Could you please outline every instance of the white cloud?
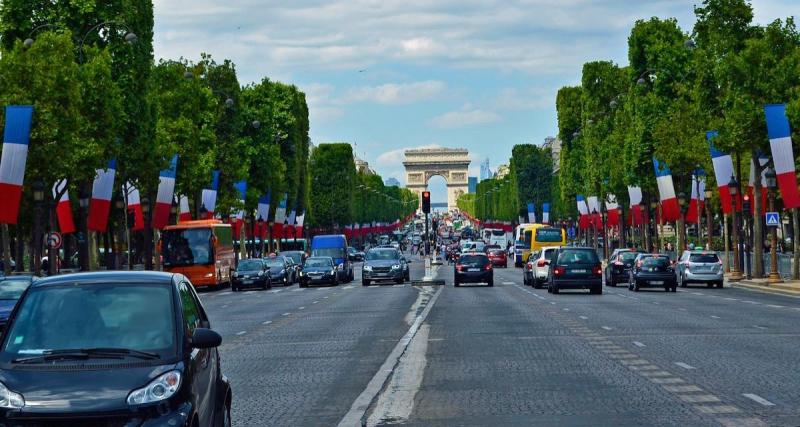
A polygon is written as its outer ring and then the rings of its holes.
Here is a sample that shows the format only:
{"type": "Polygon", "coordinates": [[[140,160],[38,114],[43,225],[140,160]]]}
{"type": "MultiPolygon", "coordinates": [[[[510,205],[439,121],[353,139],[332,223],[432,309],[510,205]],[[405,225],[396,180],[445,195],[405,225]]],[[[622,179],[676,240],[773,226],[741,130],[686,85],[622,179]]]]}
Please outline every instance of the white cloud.
{"type": "Polygon", "coordinates": [[[372,102],[380,104],[396,105],[410,104],[431,99],[442,93],[446,86],[444,82],[431,80],[411,83],[389,83],[376,86],[367,86],[350,89],[340,101],[344,103],[361,102],[372,102]]]}
{"type": "Polygon", "coordinates": [[[406,150],[415,149],[442,148],[442,145],[432,144],[429,145],[425,145],[410,147],[406,147],[385,152],[379,155],[376,160],[376,164],[379,166],[402,166],[402,162],[406,159],[404,154],[406,150]]]}
{"type": "Polygon", "coordinates": [[[462,109],[445,113],[435,117],[429,121],[429,125],[443,129],[450,129],[476,125],[495,123],[502,119],[499,115],[491,111],[480,109],[465,105],[462,109]]]}
{"type": "Polygon", "coordinates": [[[558,88],[547,88],[536,87],[532,88],[503,88],[494,99],[492,103],[496,109],[503,110],[517,111],[522,110],[534,110],[548,108],[553,108],[558,88]]]}

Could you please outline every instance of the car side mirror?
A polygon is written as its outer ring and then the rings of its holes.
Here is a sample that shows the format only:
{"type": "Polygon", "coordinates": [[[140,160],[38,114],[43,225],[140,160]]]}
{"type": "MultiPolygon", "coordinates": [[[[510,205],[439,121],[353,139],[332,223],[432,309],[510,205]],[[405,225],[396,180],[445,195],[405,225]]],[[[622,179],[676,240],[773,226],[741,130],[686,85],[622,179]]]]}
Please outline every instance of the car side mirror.
{"type": "Polygon", "coordinates": [[[220,334],[208,328],[196,328],[193,333],[191,340],[191,347],[198,349],[215,348],[220,346],[222,342],[222,338],[220,334]]]}

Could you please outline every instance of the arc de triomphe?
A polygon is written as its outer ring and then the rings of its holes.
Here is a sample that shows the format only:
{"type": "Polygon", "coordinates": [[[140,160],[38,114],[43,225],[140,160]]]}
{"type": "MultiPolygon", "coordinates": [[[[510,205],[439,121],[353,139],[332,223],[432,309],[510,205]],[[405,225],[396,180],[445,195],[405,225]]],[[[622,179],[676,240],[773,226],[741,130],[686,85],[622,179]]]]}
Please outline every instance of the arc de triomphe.
{"type": "Polygon", "coordinates": [[[406,187],[419,195],[421,201],[421,193],[427,188],[430,178],[437,175],[443,177],[447,183],[448,195],[448,210],[456,209],[456,201],[460,195],[468,192],[468,169],[470,162],[467,149],[432,148],[430,149],[411,149],[405,151],[405,159],[404,164],[406,172],[406,187]]]}

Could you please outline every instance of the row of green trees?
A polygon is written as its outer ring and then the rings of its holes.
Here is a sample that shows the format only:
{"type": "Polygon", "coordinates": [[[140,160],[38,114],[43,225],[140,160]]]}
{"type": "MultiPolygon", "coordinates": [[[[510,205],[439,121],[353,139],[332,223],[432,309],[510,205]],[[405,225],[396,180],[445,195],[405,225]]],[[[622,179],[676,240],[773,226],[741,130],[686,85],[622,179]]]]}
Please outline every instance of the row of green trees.
{"type": "MultiPolygon", "coordinates": [[[[659,197],[651,158],[666,162],[672,172],[676,193],[691,194],[691,174],[699,166],[706,171],[708,189],[717,187],[714,177],[706,131],[715,129],[720,133],[713,143],[720,149],[733,155],[738,178],[746,185],[751,159],[755,159],[755,176],[760,176],[763,169],[757,159],[758,153],[770,153],[763,107],[770,103],[786,103],[794,130],[800,128],[800,37],[792,18],[779,19],[765,26],[753,25],[753,7],[745,0],[706,0],[694,10],[697,20],[690,33],[681,29],[675,19],[653,19],[636,21],[628,39],[628,64],[623,66],[605,60],[584,63],[580,85],[559,90],[556,101],[559,131],[562,147],[557,190],[552,195],[565,210],[557,210],[556,215],[575,217],[575,198],[577,194],[596,195],[602,200],[609,195],[615,195],[621,206],[628,206],[627,186],[640,186],[645,194],[644,204],[659,197]]],[[[754,221],[755,276],[763,274],[762,260],[763,234],[761,221],[754,221]]],[[[756,218],[762,218],[760,191],[755,191],[756,218]]],[[[755,180],[756,189],[761,187],[761,180],[755,180]]]]}

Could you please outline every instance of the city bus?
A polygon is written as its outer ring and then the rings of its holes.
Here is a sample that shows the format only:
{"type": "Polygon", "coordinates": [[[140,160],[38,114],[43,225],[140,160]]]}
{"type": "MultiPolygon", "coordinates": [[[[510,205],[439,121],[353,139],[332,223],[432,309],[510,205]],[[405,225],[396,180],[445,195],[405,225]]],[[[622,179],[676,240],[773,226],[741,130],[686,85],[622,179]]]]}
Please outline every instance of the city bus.
{"type": "Polygon", "coordinates": [[[232,273],[236,267],[231,224],[225,224],[218,220],[199,220],[182,222],[177,225],[168,226],[162,232],[159,244],[162,257],[164,271],[183,274],[197,287],[218,287],[226,283],[230,283],[232,273]]]}
{"type": "Polygon", "coordinates": [[[566,233],[564,229],[559,227],[554,227],[543,224],[529,224],[522,229],[522,238],[524,245],[522,256],[522,260],[527,260],[529,254],[538,250],[546,246],[565,246],[567,242],[566,237],[566,233]]]}

